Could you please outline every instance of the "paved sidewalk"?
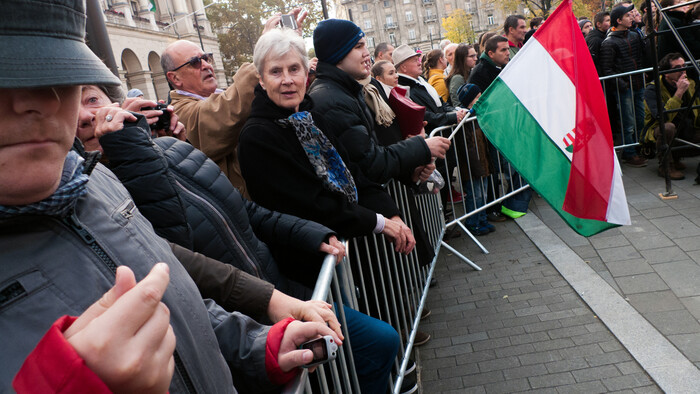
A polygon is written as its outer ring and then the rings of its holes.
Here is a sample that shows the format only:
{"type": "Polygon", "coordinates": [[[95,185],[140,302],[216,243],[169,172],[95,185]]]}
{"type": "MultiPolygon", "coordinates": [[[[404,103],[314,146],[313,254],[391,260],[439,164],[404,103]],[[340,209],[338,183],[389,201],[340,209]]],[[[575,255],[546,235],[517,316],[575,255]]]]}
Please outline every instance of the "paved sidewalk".
{"type": "MultiPolygon", "coordinates": [[[[555,392],[661,392],[660,388],[622,343],[627,345],[657,379],[664,372],[640,352],[638,344],[620,334],[612,306],[582,298],[553,264],[556,254],[542,254],[542,237],[535,234],[532,226],[522,221],[497,224],[497,233],[478,238],[491,253],[483,254],[466,236],[450,241],[451,245],[482,267],[479,273],[443,249],[435,273],[440,285],[430,291],[427,306],[434,312],[420,327],[434,336],[431,342],[417,349],[423,393],[506,392],[534,391],[555,392]],[[618,332],[619,341],[606,324],[618,332]],[[608,319],[604,325],[597,315],[608,319]]],[[[688,361],[700,365],[700,186],[692,184],[697,160],[688,160],[688,180],[673,182],[679,200],[661,201],[657,194],[663,190],[663,180],[655,175],[655,162],[645,169],[623,168],[625,185],[634,225],[611,230],[587,239],[571,231],[544,201],[536,198],[531,205],[534,214],[528,222],[542,222],[562,248],[575,252],[574,256],[606,282],[598,280],[627,308],[650,323],[643,322],[677,354],[676,360],[694,368],[688,361]]],[[[672,387],[661,379],[667,390],[674,391],[672,387]]]]}

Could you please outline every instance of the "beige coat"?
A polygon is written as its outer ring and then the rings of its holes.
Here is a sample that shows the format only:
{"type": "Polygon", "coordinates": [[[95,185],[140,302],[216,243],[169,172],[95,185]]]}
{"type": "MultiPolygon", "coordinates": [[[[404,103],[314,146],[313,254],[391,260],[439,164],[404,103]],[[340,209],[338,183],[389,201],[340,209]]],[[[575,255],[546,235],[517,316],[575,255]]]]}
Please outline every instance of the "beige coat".
{"type": "Polygon", "coordinates": [[[249,198],[245,184],[238,161],[237,150],[240,133],[250,113],[255,87],[258,82],[258,75],[253,64],[243,64],[233,78],[234,83],[221,93],[213,94],[204,100],[179,94],[175,91],[171,91],[170,95],[175,112],[188,131],[188,139],[194,146],[202,151],[217,164],[243,196],[249,198]]]}

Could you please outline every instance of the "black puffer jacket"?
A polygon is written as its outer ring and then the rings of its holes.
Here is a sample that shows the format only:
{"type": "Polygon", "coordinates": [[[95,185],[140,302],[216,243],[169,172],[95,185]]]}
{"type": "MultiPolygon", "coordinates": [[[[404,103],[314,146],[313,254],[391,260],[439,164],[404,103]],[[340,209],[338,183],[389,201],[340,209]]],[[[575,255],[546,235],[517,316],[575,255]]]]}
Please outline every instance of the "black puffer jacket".
{"type": "Polygon", "coordinates": [[[603,76],[602,70],[600,64],[600,48],[602,43],[606,36],[606,32],[601,31],[596,28],[594,28],[585,36],[585,40],[599,76],[603,76]]]}
{"type": "MultiPolygon", "coordinates": [[[[637,32],[630,30],[611,30],[601,44],[600,53],[600,62],[602,73],[606,76],[634,71],[642,68],[642,63],[645,56],[645,46],[641,37],[637,32]]],[[[641,74],[637,74],[632,76],[631,80],[633,89],[639,89],[643,88],[643,78],[641,74]]],[[[629,88],[629,77],[616,78],[618,89],[625,90],[629,88]]]]}
{"type": "Polygon", "coordinates": [[[309,297],[309,290],[281,275],[269,249],[301,250],[307,253],[316,253],[321,243],[334,232],[324,226],[289,215],[273,212],[243,198],[217,166],[200,151],[188,144],[169,137],[151,140],[144,128],[132,125],[119,132],[103,136],[100,141],[113,171],[129,190],[138,206],[159,205],[159,201],[168,202],[168,211],[142,210],[160,236],[176,233],[170,230],[174,221],[184,221],[188,229],[186,236],[170,240],[211,258],[231,264],[248,273],[272,283],[281,291],[303,299],[309,297]],[[163,189],[173,194],[170,198],[164,199],[163,189]],[[174,204],[179,199],[182,205],[174,204]]]}
{"type": "Polygon", "coordinates": [[[687,22],[687,15],[681,11],[668,11],[662,20],[659,26],[659,32],[665,31],[669,31],[668,33],[660,34],[658,40],[658,58],[660,59],[666,54],[674,52],[681,53],[687,60],[687,56],[681,48],[679,43],[670,31],[669,22],[676,28],[682,28],[678,32],[683,41],[690,51],[694,58],[700,57],[700,26],[683,28],[689,25],[687,22]]]}
{"type": "Polygon", "coordinates": [[[331,134],[347,149],[349,160],[356,163],[369,179],[383,184],[393,178],[400,179],[411,175],[416,167],[430,163],[432,157],[423,137],[414,137],[387,147],[380,146],[375,133],[373,116],[364,101],[361,85],[346,73],[334,66],[320,61],[317,68],[317,78],[311,86],[308,93],[315,105],[312,111],[314,119],[331,126],[324,129],[324,133],[331,134]]]}
{"type": "Polygon", "coordinates": [[[424,86],[413,80],[402,75],[399,75],[399,85],[409,87],[409,95],[411,100],[418,104],[426,107],[424,119],[427,123],[425,127],[426,133],[430,133],[434,129],[438,127],[449,125],[457,123],[457,116],[454,108],[441,100],[442,106],[438,107],[435,101],[428,91],[424,86]]]}

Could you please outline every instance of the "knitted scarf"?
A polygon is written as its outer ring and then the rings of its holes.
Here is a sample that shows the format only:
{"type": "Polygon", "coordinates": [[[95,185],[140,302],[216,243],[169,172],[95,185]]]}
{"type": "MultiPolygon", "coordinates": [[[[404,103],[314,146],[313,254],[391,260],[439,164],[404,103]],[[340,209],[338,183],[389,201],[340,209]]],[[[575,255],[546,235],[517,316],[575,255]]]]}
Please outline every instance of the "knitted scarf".
{"type": "Polygon", "coordinates": [[[0,205],[0,218],[8,218],[21,215],[40,215],[64,217],[73,209],[79,198],[87,193],[86,185],[89,179],[88,175],[83,173],[84,167],[84,159],[72,149],[68,154],[65,160],[59,186],[54,194],[41,201],[26,205],[12,206],[8,206],[0,205]]]}
{"type": "Polygon", "coordinates": [[[371,76],[363,80],[358,81],[363,87],[363,93],[366,104],[372,111],[375,115],[375,119],[376,123],[384,127],[390,126],[395,118],[395,114],[391,108],[381,96],[378,90],[374,85],[370,83],[371,79],[371,76]]]}
{"type": "Polygon", "coordinates": [[[287,118],[277,120],[280,125],[292,127],[295,131],[297,138],[316,174],[328,190],[339,192],[345,195],[348,201],[352,203],[357,203],[358,197],[354,179],[335,148],[324,134],[314,125],[312,117],[308,111],[295,113],[287,118]]]}

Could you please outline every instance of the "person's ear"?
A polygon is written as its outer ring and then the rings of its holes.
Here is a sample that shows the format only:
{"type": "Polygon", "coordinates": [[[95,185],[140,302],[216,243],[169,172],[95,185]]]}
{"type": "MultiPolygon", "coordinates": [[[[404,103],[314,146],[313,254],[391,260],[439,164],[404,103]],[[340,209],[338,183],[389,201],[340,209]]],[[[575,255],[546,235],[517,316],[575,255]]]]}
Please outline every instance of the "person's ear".
{"type": "Polygon", "coordinates": [[[170,71],[166,73],[166,77],[167,79],[174,87],[179,88],[181,87],[181,82],[178,77],[176,72],[170,71]]]}
{"type": "Polygon", "coordinates": [[[265,89],[266,91],[265,86],[265,85],[262,79],[263,78],[259,78],[259,83],[264,91],[265,89]]]}

